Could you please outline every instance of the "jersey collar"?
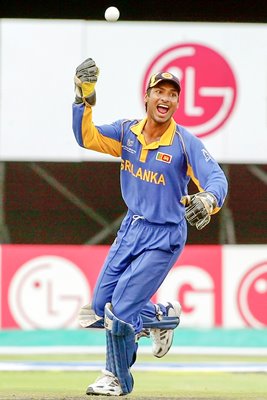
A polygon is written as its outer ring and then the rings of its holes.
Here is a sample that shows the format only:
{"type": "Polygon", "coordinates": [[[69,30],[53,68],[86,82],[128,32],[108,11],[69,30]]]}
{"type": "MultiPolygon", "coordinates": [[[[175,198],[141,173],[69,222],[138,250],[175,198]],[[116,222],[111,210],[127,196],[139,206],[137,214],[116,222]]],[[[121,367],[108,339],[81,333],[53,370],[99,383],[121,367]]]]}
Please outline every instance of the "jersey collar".
{"type": "Polygon", "coordinates": [[[147,120],[147,118],[144,118],[144,119],[138,122],[138,123],[134,125],[130,128],[132,132],[136,135],[139,141],[144,147],[152,149],[157,148],[160,146],[168,146],[172,144],[176,128],[176,124],[173,118],[172,117],[171,122],[169,126],[165,132],[164,132],[159,141],[150,143],[148,146],[145,142],[145,141],[144,137],[142,133],[144,127],[147,120]]]}

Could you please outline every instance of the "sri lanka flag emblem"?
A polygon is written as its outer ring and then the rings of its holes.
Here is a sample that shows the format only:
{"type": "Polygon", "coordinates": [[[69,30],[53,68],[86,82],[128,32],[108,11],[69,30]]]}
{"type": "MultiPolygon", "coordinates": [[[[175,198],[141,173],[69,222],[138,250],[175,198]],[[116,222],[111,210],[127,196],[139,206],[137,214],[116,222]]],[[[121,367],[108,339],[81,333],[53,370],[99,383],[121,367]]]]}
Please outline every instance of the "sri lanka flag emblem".
{"type": "Polygon", "coordinates": [[[168,154],[160,152],[157,152],[156,159],[156,160],[161,161],[167,163],[171,163],[172,156],[168,154]]]}

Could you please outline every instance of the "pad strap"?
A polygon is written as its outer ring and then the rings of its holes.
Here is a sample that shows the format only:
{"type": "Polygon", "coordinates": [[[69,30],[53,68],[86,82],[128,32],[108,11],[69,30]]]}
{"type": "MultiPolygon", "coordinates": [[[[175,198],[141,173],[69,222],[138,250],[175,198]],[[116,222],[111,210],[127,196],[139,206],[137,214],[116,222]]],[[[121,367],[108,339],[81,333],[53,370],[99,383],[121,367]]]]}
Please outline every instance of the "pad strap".
{"type": "MultiPolygon", "coordinates": [[[[143,328],[150,329],[174,329],[178,326],[180,322],[180,318],[176,316],[161,316],[159,320],[157,317],[152,318],[141,314],[141,316],[143,323],[143,328]]],[[[98,320],[91,318],[91,321],[88,317],[85,321],[80,321],[81,326],[85,328],[90,328],[103,329],[104,327],[104,319],[99,317],[96,318],[100,318],[98,320]]]]}
{"type": "Polygon", "coordinates": [[[160,320],[157,317],[151,318],[147,316],[141,315],[143,322],[143,328],[158,329],[176,329],[180,322],[180,318],[176,316],[162,316],[160,320]]]}

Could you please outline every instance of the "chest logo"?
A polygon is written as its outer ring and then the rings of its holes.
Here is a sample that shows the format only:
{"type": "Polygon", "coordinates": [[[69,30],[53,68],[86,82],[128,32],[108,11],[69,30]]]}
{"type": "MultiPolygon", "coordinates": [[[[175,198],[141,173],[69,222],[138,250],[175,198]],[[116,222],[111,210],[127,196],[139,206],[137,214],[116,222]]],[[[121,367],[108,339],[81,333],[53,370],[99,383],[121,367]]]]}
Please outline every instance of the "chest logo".
{"type": "Polygon", "coordinates": [[[134,145],[134,141],[130,139],[127,140],[127,145],[128,147],[132,147],[134,145]]]}
{"type": "Polygon", "coordinates": [[[156,160],[170,164],[172,159],[172,156],[168,154],[160,152],[157,152],[156,159],[156,160]]]}

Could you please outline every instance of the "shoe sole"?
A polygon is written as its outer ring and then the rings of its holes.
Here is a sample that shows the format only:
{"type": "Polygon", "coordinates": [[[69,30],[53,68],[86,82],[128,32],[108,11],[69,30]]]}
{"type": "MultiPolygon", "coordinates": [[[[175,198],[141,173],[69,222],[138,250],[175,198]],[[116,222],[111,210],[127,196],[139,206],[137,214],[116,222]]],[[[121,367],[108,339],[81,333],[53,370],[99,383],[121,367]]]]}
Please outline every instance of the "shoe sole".
{"type": "Polygon", "coordinates": [[[88,389],[87,388],[86,395],[99,396],[121,396],[124,394],[117,395],[114,393],[98,393],[96,392],[92,389],[88,389]]]}

